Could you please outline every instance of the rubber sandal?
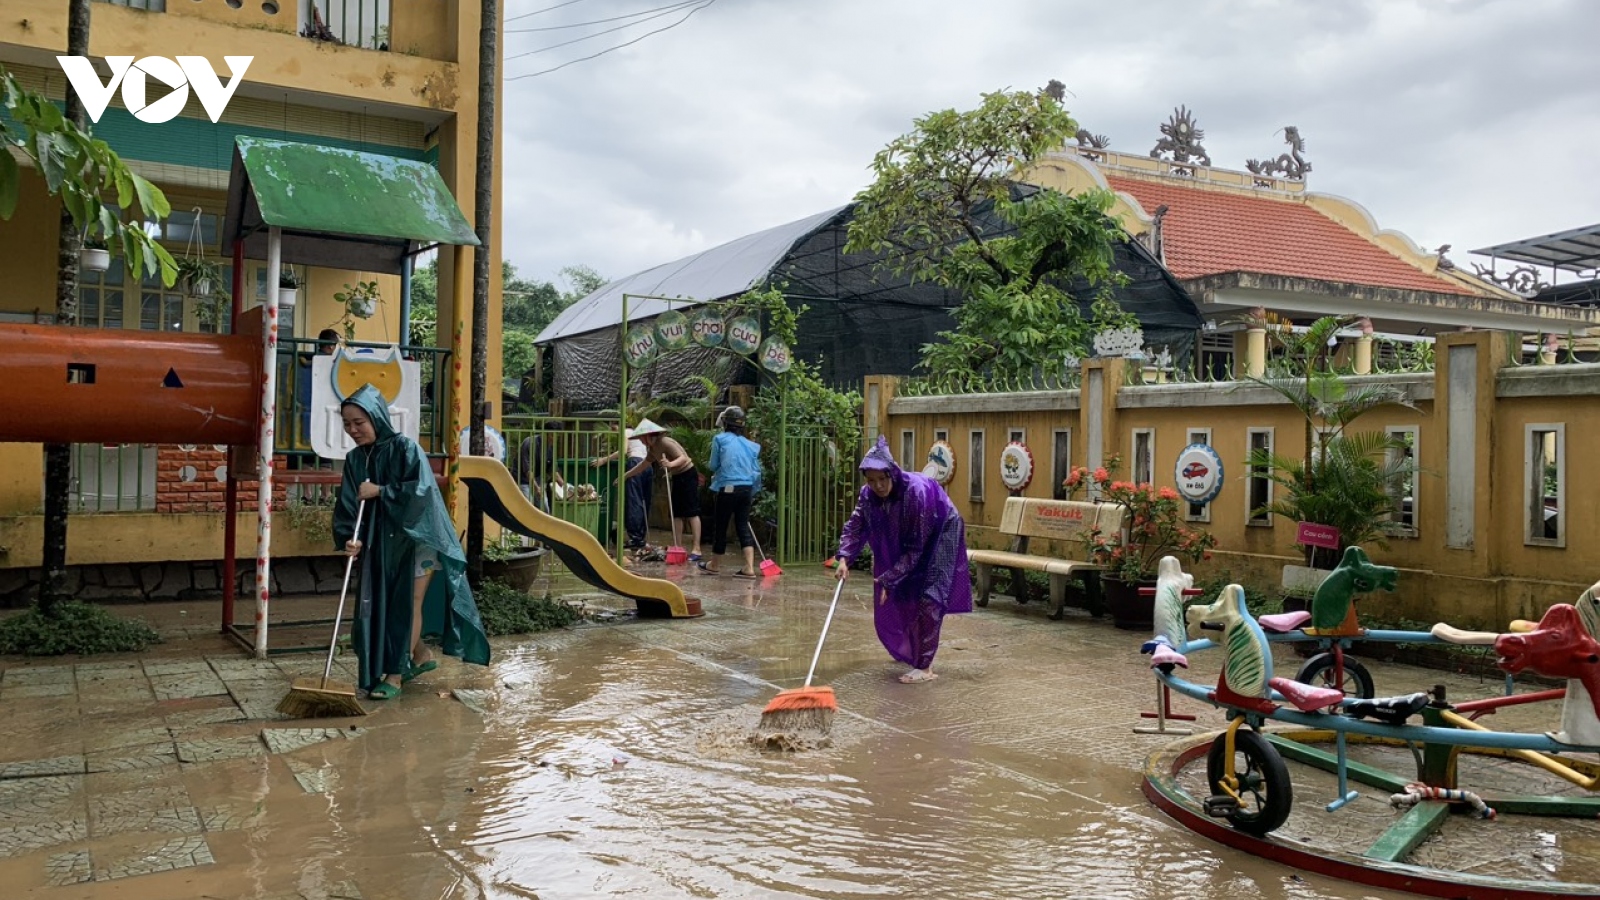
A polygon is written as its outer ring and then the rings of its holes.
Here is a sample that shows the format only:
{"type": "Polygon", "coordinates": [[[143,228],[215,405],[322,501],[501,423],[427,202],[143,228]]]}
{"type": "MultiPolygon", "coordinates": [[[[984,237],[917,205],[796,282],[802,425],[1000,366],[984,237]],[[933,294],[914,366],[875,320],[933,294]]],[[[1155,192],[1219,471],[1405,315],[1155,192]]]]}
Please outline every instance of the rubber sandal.
{"type": "Polygon", "coordinates": [[[419,665],[412,668],[402,676],[402,683],[408,683],[415,678],[421,675],[434,671],[438,668],[438,661],[435,659],[431,659],[419,665]]]}
{"type": "Polygon", "coordinates": [[[395,698],[399,696],[401,692],[400,687],[386,682],[382,682],[369,691],[368,698],[375,700],[387,700],[395,698]]]}
{"type": "Polygon", "coordinates": [[[760,577],[759,574],[747,572],[741,568],[734,573],[734,577],[754,579],[760,577]]]}
{"type": "Polygon", "coordinates": [[[691,553],[687,558],[692,562],[700,562],[702,559],[702,555],[698,553],[691,553]]]}
{"type": "Polygon", "coordinates": [[[899,676],[898,681],[903,684],[917,684],[930,682],[939,677],[933,673],[921,670],[913,670],[899,676]]]}

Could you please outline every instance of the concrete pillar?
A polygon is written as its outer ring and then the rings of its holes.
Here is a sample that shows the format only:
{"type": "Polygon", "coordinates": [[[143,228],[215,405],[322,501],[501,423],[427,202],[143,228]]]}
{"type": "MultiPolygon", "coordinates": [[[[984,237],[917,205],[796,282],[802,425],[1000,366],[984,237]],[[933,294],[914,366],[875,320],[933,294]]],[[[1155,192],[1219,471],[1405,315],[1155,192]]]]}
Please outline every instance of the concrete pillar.
{"type": "Polygon", "coordinates": [[[1253,327],[1246,330],[1246,348],[1245,371],[1247,375],[1258,378],[1263,377],[1265,373],[1267,353],[1266,348],[1266,329],[1257,327],[1253,327]]]}
{"type": "MultiPolygon", "coordinates": [[[[1497,406],[1495,402],[1496,375],[1507,356],[1507,336],[1496,332],[1440,334],[1436,359],[1434,408],[1443,439],[1423,448],[1423,467],[1443,473],[1442,491],[1428,492],[1443,497],[1434,512],[1444,527],[1444,547],[1465,552],[1451,566],[1462,575],[1484,577],[1495,573],[1498,551],[1491,539],[1490,522],[1494,519],[1496,502],[1503,493],[1515,509],[1517,500],[1497,482],[1494,435],[1497,406]]],[[[1504,448],[1515,455],[1518,447],[1504,448]]]]}

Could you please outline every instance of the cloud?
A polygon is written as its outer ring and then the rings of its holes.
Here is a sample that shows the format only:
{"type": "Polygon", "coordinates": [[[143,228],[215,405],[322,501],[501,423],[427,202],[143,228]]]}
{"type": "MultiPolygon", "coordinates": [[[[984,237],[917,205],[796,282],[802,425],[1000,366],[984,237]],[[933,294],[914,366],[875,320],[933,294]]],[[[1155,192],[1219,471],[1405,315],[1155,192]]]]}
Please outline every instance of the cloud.
{"type": "MultiPolygon", "coordinates": [[[[1370,208],[1381,226],[1404,231],[1426,247],[1453,242],[1458,261],[1465,249],[1592,223],[1600,206],[1600,183],[1589,177],[1591,149],[1600,145],[1600,72],[1590,45],[1600,29],[1600,4],[1577,0],[1379,0],[1311,4],[1293,0],[1151,0],[1113,5],[1027,0],[935,5],[915,0],[718,0],[681,24],[624,49],[546,75],[507,81],[505,103],[505,254],[527,276],[552,278],[561,267],[581,262],[615,278],[844,203],[868,181],[872,155],[933,109],[971,109],[986,90],[1035,88],[1056,77],[1068,86],[1067,106],[1086,128],[1111,137],[1113,149],[1146,153],[1174,106],[1187,105],[1207,133],[1206,146],[1217,165],[1233,168],[1286,150],[1277,129],[1293,123],[1307,140],[1311,189],[1346,196],[1370,208]]],[[[676,20],[676,14],[595,40],[507,62],[508,79],[595,52],[676,20]]],[[[520,20],[511,27],[569,25],[661,6],[639,0],[630,6],[589,0],[520,20]]],[[[553,44],[594,28],[506,36],[507,55],[553,44]]]]}

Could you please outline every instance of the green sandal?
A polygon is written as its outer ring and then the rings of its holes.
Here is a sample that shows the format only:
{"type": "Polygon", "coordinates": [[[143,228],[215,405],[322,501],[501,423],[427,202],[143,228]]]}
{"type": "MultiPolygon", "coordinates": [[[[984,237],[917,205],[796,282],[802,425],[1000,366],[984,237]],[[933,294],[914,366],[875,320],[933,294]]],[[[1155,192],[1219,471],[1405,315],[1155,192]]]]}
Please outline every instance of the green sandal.
{"type": "Polygon", "coordinates": [[[381,682],[368,692],[369,699],[376,700],[387,700],[395,698],[399,696],[401,692],[400,687],[387,682],[381,682]]]}
{"type": "Polygon", "coordinates": [[[429,660],[417,666],[410,668],[409,671],[402,675],[402,683],[408,683],[415,678],[421,675],[434,671],[438,668],[438,662],[435,658],[429,660]]]}

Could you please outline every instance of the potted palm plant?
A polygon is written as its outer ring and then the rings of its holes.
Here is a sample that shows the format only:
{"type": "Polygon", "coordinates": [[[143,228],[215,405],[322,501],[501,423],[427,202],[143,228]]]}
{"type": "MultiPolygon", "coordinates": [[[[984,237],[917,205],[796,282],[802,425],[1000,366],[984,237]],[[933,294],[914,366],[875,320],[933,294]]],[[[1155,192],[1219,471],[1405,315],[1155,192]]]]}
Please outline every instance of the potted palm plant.
{"type": "Polygon", "coordinates": [[[1336,335],[1352,322],[1325,316],[1298,334],[1280,320],[1265,318],[1254,320],[1283,351],[1274,371],[1250,380],[1279,394],[1302,415],[1306,450],[1299,458],[1262,450],[1251,453],[1249,467],[1261,471],[1278,487],[1273,502],[1255,511],[1281,517],[1295,523],[1313,523],[1338,529],[1338,548],[1303,545],[1305,567],[1285,567],[1285,582],[1297,584],[1307,596],[1350,546],[1386,546],[1388,524],[1393,505],[1392,488],[1402,480],[1410,463],[1404,457],[1405,443],[1381,431],[1355,431],[1350,427],[1361,415],[1389,403],[1414,408],[1401,388],[1389,384],[1351,383],[1335,357],[1336,335]]]}

